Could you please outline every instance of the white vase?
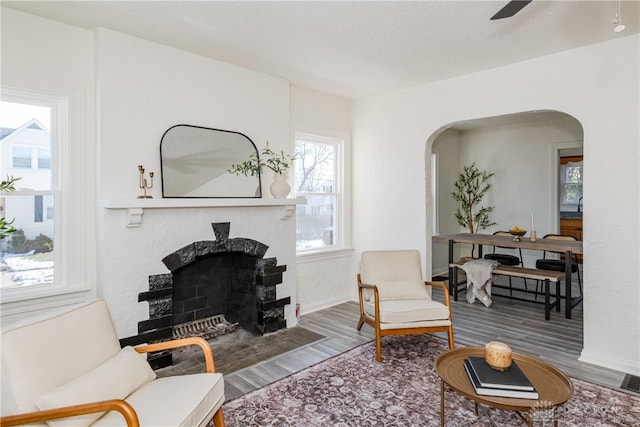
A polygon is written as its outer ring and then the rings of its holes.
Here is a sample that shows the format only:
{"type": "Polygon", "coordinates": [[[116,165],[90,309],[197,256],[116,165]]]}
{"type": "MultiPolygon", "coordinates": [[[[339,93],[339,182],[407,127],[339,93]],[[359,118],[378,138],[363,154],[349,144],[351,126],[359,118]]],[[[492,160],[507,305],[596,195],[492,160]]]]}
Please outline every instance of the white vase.
{"type": "Polygon", "coordinates": [[[288,175],[285,173],[281,174],[274,174],[272,183],[270,186],[270,192],[274,198],[278,199],[282,199],[287,197],[290,191],[290,186],[288,182],[288,175]]]}

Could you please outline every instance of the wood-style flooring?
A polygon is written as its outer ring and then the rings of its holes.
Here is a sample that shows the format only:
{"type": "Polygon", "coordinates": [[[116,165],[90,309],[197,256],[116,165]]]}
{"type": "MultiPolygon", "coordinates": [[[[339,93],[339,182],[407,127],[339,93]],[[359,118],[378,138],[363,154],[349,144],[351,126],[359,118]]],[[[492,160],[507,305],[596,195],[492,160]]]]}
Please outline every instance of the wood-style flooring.
{"type": "MultiPolygon", "coordinates": [[[[573,309],[571,320],[564,317],[564,306],[560,313],[553,311],[549,321],[545,321],[543,305],[497,297],[493,297],[493,304],[488,309],[479,302],[468,304],[463,293],[457,302],[452,302],[455,340],[458,346],[482,346],[489,341],[497,340],[508,343],[514,351],[526,353],[547,360],[572,377],[618,389],[624,377],[624,373],[578,361],[582,347],[583,334],[582,321],[582,303],[573,309]]],[[[302,315],[299,326],[323,335],[323,339],[250,366],[225,376],[227,400],[263,386],[374,339],[373,329],[365,324],[360,332],[356,330],[359,310],[357,302],[347,302],[326,309],[302,315]]],[[[574,296],[579,293],[576,285],[574,296]]],[[[439,298],[434,292],[434,300],[439,298]]],[[[384,355],[384,341],[383,337],[383,359],[384,355]]],[[[501,289],[500,293],[509,292],[501,289]]]]}

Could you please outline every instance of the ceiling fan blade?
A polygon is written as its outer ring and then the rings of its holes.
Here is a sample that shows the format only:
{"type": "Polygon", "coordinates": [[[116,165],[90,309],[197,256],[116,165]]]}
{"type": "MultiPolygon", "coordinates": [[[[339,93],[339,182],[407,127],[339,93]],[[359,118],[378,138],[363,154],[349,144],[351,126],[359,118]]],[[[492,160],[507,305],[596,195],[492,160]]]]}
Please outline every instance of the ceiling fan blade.
{"type": "Polygon", "coordinates": [[[517,13],[531,2],[533,0],[513,0],[508,3],[492,17],[491,16],[490,20],[494,20],[506,18],[511,17],[517,13]]]}

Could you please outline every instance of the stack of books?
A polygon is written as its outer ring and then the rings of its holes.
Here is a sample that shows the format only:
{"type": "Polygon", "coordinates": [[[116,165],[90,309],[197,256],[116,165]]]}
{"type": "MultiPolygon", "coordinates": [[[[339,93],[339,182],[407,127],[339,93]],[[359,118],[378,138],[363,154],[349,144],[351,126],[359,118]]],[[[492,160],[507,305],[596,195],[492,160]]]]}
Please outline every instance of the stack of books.
{"type": "Polygon", "coordinates": [[[537,400],[539,397],[538,393],[514,360],[508,369],[501,371],[491,368],[486,362],[483,357],[470,357],[464,360],[464,366],[477,395],[481,395],[528,399],[532,399],[537,400]]]}

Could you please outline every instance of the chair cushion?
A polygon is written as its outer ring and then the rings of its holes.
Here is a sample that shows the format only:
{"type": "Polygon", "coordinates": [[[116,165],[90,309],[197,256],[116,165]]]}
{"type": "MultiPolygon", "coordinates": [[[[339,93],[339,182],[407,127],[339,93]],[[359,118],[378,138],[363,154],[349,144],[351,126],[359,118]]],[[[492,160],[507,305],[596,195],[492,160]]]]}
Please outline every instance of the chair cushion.
{"type": "Polygon", "coordinates": [[[484,258],[487,259],[498,261],[501,265],[512,266],[520,264],[520,259],[516,256],[505,254],[495,254],[491,253],[493,254],[488,254],[484,255],[484,258]]]}
{"type": "MultiPolygon", "coordinates": [[[[156,375],[143,355],[138,354],[131,346],[122,349],[118,354],[99,366],[74,380],[36,398],[36,404],[41,410],[86,403],[114,399],[123,399],[144,384],[155,379],[156,375]]],[[[51,420],[47,422],[51,427],[63,427],[88,426],[102,416],[105,412],[101,412],[60,419],[51,420]]]]}
{"type": "Polygon", "coordinates": [[[430,296],[427,287],[423,281],[410,281],[407,280],[403,281],[380,281],[375,284],[378,288],[380,301],[396,300],[419,299],[425,298],[430,300],[430,296]]]}
{"type": "Polygon", "coordinates": [[[362,282],[368,284],[377,284],[381,281],[423,281],[420,259],[420,253],[416,250],[397,250],[395,251],[366,251],[362,253],[361,260],[360,271],[362,282]]]}
{"type": "MultiPolygon", "coordinates": [[[[449,310],[444,304],[428,299],[410,299],[408,300],[392,300],[380,302],[380,319],[381,323],[402,323],[417,322],[437,320],[448,320],[449,316],[449,310]]],[[[365,303],[365,310],[369,316],[374,317],[375,315],[374,303],[365,303]]]]}
{"type": "MultiPolygon", "coordinates": [[[[565,271],[565,261],[561,260],[549,259],[538,259],[536,262],[536,268],[539,269],[557,271],[565,271]]],[[[574,261],[571,265],[571,272],[574,273],[576,272],[578,267],[574,261]]]]}
{"type": "MultiPolygon", "coordinates": [[[[361,258],[360,273],[362,283],[378,286],[381,301],[382,300],[425,298],[429,298],[429,292],[425,285],[422,276],[420,261],[420,253],[416,250],[396,250],[392,251],[363,251],[361,258]]],[[[363,293],[366,300],[371,300],[374,294],[366,289],[363,293]]]]}
{"type": "MultiPolygon", "coordinates": [[[[135,409],[142,427],[175,426],[204,426],[210,421],[215,411],[221,407],[224,402],[224,381],[221,373],[202,373],[197,374],[160,378],[145,384],[125,399],[135,409]]],[[[91,426],[108,427],[126,426],[125,419],[117,412],[111,411],[91,426]]]]}
{"type": "Polygon", "coordinates": [[[107,361],[117,354],[121,349],[106,302],[101,299],[50,315],[42,316],[27,322],[14,325],[2,332],[2,415],[34,411],[38,409],[35,403],[35,398],[75,379],[107,361]],[[60,331],[74,331],[71,333],[64,333],[60,331]]]}

